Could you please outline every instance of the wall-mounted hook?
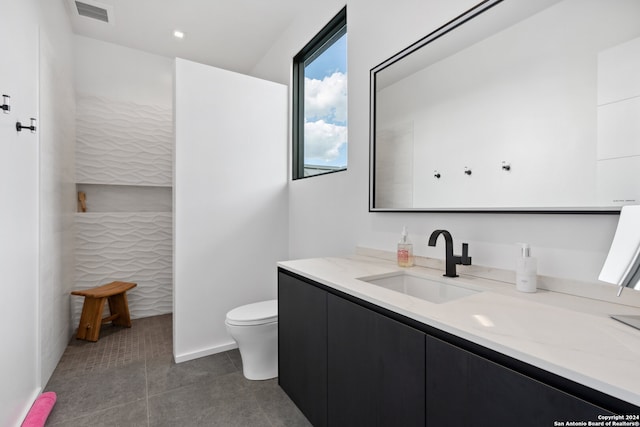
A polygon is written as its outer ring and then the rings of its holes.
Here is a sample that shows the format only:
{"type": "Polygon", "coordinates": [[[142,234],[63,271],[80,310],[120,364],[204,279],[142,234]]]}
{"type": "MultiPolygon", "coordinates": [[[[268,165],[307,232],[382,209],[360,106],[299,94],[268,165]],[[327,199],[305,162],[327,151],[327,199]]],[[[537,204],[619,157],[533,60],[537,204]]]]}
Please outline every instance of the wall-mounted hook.
{"type": "Polygon", "coordinates": [[[441,178],[441,174],[436,170],[434,172],[434,176],[436,179],[440,179],[441,178]]]}
{"type": "Polygon", "coordinates": [[[35,124],[36,120],[35,118],[30,118],[31,124],[30,126],[26,126],[21,124],[21,122],[17,122],[16,125],[16,130],[19,132],[23,130],[21,129],[27,129],[31,130],[32,133],[35,133],[36,129],[36,128],[35,124]]]}
{"type": "Polygon", "coordinates": [[[503,161],[501,166],[502,170],[506,171],[510,171],[511,170],[511,166],[510,164],[503,161]]]}
{"type": "Polygon", "coordinates": [[[10,110],[11,109],[9,104],[8,103],[8,99],[10,99],[10,96],[5,94],[2,95],[3,99],[3,103],[0,107],[6,115],[7,114],[8,114],[10,110]]]}
{"type": "Polygon", "coordinates": [[[473,174],[472,173],[471,169],[469,169],[469,168],[465,166],[465,168],[464,173],[469,176],[473,174]]]}

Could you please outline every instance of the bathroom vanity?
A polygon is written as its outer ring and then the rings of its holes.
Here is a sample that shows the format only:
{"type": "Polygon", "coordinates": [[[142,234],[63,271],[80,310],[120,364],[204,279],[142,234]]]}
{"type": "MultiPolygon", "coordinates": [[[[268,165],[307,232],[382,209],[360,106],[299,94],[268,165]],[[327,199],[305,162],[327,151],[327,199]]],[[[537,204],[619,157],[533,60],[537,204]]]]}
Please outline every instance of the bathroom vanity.
{"type": "Polygon", "coordinates": [[[636,366],[640,353],[640,333],[607,317],[602,311],[617,308],[612,304],[544,291],[537,294],[519,295],[510,284],[463,276],[458,279],[441,278],[441,271],[420,267],[401,269],[391,262],[364,256],[349,258],[323,258],[280,262],[278,272],[279,329],[279,383],[314,426],[434,426],[487,425],[549,426],[570,421],[597,422],[611,420],[640,422],[640,369],[636,366]],[[469,291],[439,300],[437,295],[418,294],[384,285],[375,284],[408,273],[418,281],[427,279],[440,287],[440,294],[449,287],[461,287],[469,291]],[[621,414],[623,418],[606,418],[621,414]]]}

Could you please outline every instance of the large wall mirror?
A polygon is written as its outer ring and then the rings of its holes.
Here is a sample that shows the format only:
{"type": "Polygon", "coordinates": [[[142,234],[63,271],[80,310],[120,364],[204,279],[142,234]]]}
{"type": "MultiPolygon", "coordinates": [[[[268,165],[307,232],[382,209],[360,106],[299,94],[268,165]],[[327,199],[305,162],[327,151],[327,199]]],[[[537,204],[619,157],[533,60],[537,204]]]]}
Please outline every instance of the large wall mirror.
{"type": "Polygon", "coordinates": [[[615,214],[623,205],[640,203],[640,0],[487,0],[371,70],[371,130],[370,211],[602,212],[615,214]]]}

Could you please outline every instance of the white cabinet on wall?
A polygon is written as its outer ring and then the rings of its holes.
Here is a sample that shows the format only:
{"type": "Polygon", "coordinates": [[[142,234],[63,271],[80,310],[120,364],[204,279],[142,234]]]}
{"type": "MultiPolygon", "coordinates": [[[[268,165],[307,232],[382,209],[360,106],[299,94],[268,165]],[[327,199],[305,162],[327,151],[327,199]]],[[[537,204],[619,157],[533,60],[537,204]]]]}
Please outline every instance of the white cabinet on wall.
{"type": "MultiPolygon", "coordinates": [[[[127,294],[132,318],[139,318],[172,312],[172,180],[173,114],[170,107],[140,104],[98,96],[78,95],[77,100],[76,188],[86,195],[86,212],[76,213],[76,262],[75,285],[76,289],[84,289],[117,280],[137,283],[137,287],[127,294]]],[[[81,298],[73,298],[73,322],[78,322],[82,306],[81,298]]]]}

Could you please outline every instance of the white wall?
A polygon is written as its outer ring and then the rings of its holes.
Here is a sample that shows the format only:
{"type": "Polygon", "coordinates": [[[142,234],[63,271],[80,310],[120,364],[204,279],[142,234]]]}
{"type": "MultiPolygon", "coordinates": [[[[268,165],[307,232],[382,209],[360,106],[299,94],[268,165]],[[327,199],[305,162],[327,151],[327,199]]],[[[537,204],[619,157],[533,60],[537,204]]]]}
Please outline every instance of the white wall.
{"type": "Polygon", "coordinates": [[[276,262],[287,257],[287,233],[286,88],[282,85],[183,60],[177,58],[175,68],[174,233],[174,358],[179,362],[234,348],[236,343],[226,332],[224,323],[226,313],[236,306],[276,297],[276,262]]]}
{"type": "Polygon", "coordinates": [[[640,202],[640,193],[635,176],[640,167],[640,126],[637,120],[640,115],[640,81],[637,77],[640,73],[640,36],[626,42],[604,50],[598,54],[598,105],[597,109],[598,125],[597,150],[598,176],[598,197],[604,203],[619,200],[640,202]]]}
{"type": "Polygon", "coordinates": [[[81,36],[75,35],[75,59],[76,91],[80,94],[124,100],[141,104],[160,105],[168,107],[172,105],[172,86],[173,82],[172,59],[165,57],[81,36]]]}
{"type": "Polygon", "coordinates": [[[3,202],[0,215],[0,258],[7,294],[0,307],[6,319],[11,319],[0,338],[6,345],[0,356],[0,425],[19,425],[38,393],[48,380],[66,347],[71,332],[69,324],[69,288],[73,269],[71,215],[75,207],[73,187],[74,108],[71,31],[63,3],[26,1],[18,2],[1,1],[0,6],[4,31],[11,35],[0,39],[0,53],[4,60],[0,72],[2,92],[12,96],[10,114],[0,114],[1,152],[0,198],[3,202]],[[37,133],[33,134],[27,130],[18,133],[15,129],[16,120],[28,124],[30,116],[36,118],[37,133]]]}
{"type": "MultiPolygon", "coordinates": [[[[400,0],[392,2],[381,0],[348,0],[348,9],[349,171],[293,182],[290,187],[290,258],[345,254],[352,253],[356,245],[394,251],[403,223],[408,226],[417,255],[444,259],[444,248],[427,248],[427,234],[440,227],[452,232],[458,253],[461,241],[470,242],[470,251],[475,264],[513,270],[517,251],[515,242],[523,241],[531,243],[533,254],[539,258],[539,274],[595,282],[609,247],[617,222],[616,215],[494,214],[376,213],[368,213],[369,97],[369,70],[402,49],[471,7],[478,1],[472,0],[400,0]]],[[[344,1],[331,1],[320,4],[294,21],[278,42],[253,70],[252,75],[289,83],[291,59],[322,26],[344,5],[344,1]]]]}
{"type": "Polygon", "coordinates": [[[39,371],[39,341],[40,337],[38,307],[38,153],[39,135],[28,131],[16,132],[15,123],[19,121],[29,124],[29,117],[38,118],[38,23],[36,1],[17,1],[1,0],[0,13],[3,19],[2,30],[6,36],[0,38],[0,53],[3,65],[0,69],[1,94],[11,95],[9,114],[0,113],[0,199],[2,203],[0,210],[0,270],[2,274],[4,296],[0,300],[0,309],[5,325],[0,331],[0,341],[4,344],[0,356],[0,425],[7,426],[19,425],[40,390],[39,371]]]}
{"type": "Polygon", "coordinates": [[[74,181],[75,105],[72,32],[63,2],[39,2],[40,23],[39,90],[40,108],[39,126],[40,132],[40,241],[39,256],[41,351],[41,384],[45,385],[53,372],[68,343],[72,330],[70,319],[69,295],[73,282],[73,215],[76,207],[74,181]]]}
{"type": "MultiPolygon", "coordinates": [[[[354,225],[360,205],[366,209],[366,201],[362,206],[360,196],[366,197],[366,193],[361,195],[356,193],[354,184],[358,176],[354,174],[353,164],[357,162],[352,151],[353,144],[349,142],[349,170],[342,172],[290,182],[289,189],[289,258],[301,258],[318,256],[345,255],[353,252],[357,235],[357,229],[354,225]]],[[[292,58],[306,44],[344,7],[344,1],[331,0],[315,3],[294,21],[255,69],[253,75],[285,84],[290,82],[292,58]]],[[[351,52],[352,35],[351,30],[352,15],[348,10],[348,48],[351,52]]],[[[349,122],[351,126],[353,88],[349,86],[349,122]]],[[[288,160],[288,176],[291,176],[291,161],[288,160]]],[[[350,57],[348,67],[351,76],[352,61],[350,57]]],[[[362,161],[366,163],[368,159],[363,158],[362,161]]],[[[289,143],[289,160],[291,155],[289,143]]],[[[350,129],[349,140],[352,138],[350,129]]]]}

